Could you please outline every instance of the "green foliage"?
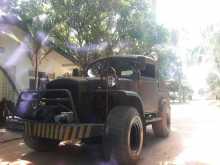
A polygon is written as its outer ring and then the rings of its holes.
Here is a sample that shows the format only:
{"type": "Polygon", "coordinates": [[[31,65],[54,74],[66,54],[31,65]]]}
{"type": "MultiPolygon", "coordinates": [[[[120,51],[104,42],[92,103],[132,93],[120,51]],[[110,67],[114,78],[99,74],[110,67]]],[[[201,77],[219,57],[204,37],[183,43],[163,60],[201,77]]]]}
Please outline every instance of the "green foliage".
{"type": "Polygon", "coordinates": [[[203,43],[200,47],[202,48],[204,55],[205,53],[211,55],[212,55],[216,65],[218,72],[220,72],[220,34],[219,25],[211,25],[207,27],[202,33],[203,38],[204,42],[203,43]]]}
{"type": "Polygon", "coordinates": [[[207,78],[207,83],[209,86],[210,91],[213,93],[218,93],[220,90],[220,79],[219,75],[220,71],[220,34],[219,25],[211,25],[205,29],[203,33],[203,37],[206,41],[206,47],[203,47],[203,48],[207,53],[211,55],[210,59],[214,59],[215,64],[216,68],[215,74],[214,72],[210,72],[207,78]]]}
{"type": "Polygon", "coordinates": [[[179,100],[179,102],[184,102],[188,99],[191,100],[192,98],[192,96],[194,92],[191,87],[187,84],[182,82],[178,82],[177,80],[172,80],[174,81],[169,81],[168,86],[168,88],[170,92],[170,98],[173,100],[179,100]]]}
{"type": "Polygon", "coordinates": [[[213,32],[212,37],[210,43],[214,57],[217,68],[220,73],[220,31],[218,31],[214,33],[213,32]]]}
{"type": "Polygon", "coordinates": [[[212,91],[216,91],[220,86],[220,80],[219,76],[215,73],[209,73],[208,77],[207,78],[207,82],[209,86],[212,91]]]}
{"type": "Polygon", "coordinates": [[[182,68],[180,60],[179,60],[174,51],[170,48],[159,48],[161,49],[154,50],[158,56],[159,60],[159,65],[160,75],[161,79],[166,80],[177,80],[181,78],[183,78],[182,68]]]}
{"type": "Polygon", "coordinates": [[[168,33],[163,27],[158,25],[155,21],[149,1],[143,0],[83,0],[45,0],[47,1],[33,0],[26,1],[18,0],[12,0],[11,2],[10,11],[19,15],[28,27],[29,30],[36,43],[38,43],[38,47],[42,46],[42,37],[48,41],[50,46],[58,51],[70,56],[72,56],[76,64],[83,68],[87,65],[87,63],[101,56],[107,56],[115,54],[146,54],[150,53],[153,46],[166,42],[168,33]]]}
{"type": "Polygon", "coordinates": [[[130,1],[126,3],[126,6],[124,3],[118,4],[118,8],[116,8],[116,16],[118,16],[118,20],[116,26],[116,31],[118,34],[118,41],[124,41],[128,43],[128,46],[123,48],[118,52],[121,53],[142,54],[146,54],[150,53],[152,48],[154,45],[162,43],[166,41],[167,37],[167,31],[163,28],[162,27],[157,25],[152,14],[151,9],[146,2],[147,1],[140,0],[136,0],[138,1],[130,1]]]}

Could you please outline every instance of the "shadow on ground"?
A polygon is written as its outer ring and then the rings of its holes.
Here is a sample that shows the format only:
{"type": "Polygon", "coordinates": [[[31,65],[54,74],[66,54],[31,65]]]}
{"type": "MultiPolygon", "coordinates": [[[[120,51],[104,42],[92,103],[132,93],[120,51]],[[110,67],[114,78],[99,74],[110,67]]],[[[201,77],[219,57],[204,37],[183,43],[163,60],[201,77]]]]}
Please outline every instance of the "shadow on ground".
{"type": "Polygon", "coordinates": [[[49,164],[56,165],[93,165],[100,164],[101,160],[101,154],[99,151],[99,147],[97,146],[83,147],[79,147],[71,145],[67,145],[59,148],[57,151],[53,152],[35,152],[35,151],[28,153],[21,158],[24,160],[26,160],[34,164],[39,165],[45,165],[49,164]]]}
{"type": "Polygon", "coordinates": [[[148,129],[148,135],[146,139],[147,142],[146,143],[143,150],[141,159],[139,165],[174,165],[174,163],[173,163],[176,158],[183,150],[184,149],[183,144],[182,138],[179,132],[173,130],[168,138],[156,138],[153,134],[152,130],[150,129],[148,129]]]}
{"type": "MultiPolygon", "coordinates": [[[[118,165],[114,162],[104,162],[102,159],[101,146],[79,147],[71,145],[61,146],[56,152],[41,153],[37,152],[30,152],[23,156],[21,159],[29,162],[36,165],[45,165],[49,164],[58,165],[118,165]]],[[[166,162],[174,159],[178,155],[182,148],[180,136],[174,131],[169,138],[163,139],[159,138],[155,138],[151,130],[150,130],[146,139],[147,141],[144,147],[139,165],[146,165],[144,164],[152,165],[157,164],[160,162],[166,162]],[[170,148],[175,148],[172,154],[170,152],[170,148]],[[175,147],[178,146],[178,149],[175,147]],[[174,141],[174,143],[171,142],[174,141]],[[169,157],[166,156],[169,155],[169,157]]]]}

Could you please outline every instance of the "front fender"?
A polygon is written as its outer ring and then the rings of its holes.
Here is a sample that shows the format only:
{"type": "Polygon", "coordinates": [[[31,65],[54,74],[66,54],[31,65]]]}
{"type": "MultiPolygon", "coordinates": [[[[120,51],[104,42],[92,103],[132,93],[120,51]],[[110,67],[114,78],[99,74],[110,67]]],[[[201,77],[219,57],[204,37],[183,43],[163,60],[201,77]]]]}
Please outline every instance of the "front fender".
{"type": "Polygon", "coordinates": [[[110,95],[113,100],[113,104],[114,103],[113,107],[119,105],[123,105],[132,106],[136,108],[141,116],[142,117],[144,118],[144,113],[143,102],[141,98],[137,92],[124,90],[119,90],[115,91],[111,91],[110,94],[110,95]]]}

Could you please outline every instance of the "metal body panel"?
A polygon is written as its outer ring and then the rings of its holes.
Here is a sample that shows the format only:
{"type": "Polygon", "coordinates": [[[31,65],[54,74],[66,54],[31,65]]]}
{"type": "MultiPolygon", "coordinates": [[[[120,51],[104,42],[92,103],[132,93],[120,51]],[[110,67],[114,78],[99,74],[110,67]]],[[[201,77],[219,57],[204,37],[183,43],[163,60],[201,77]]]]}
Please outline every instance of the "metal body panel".
{"type": "Polygon", "coordinates": [[[143,101],[144,105],[144,112],[158,112],[158,97],[159,99],[158,93],[158,89],[157,80],[155,79],[150,78],[146,78],[142,77],[138,82],[138,92],[140,95],[143,101]]]}

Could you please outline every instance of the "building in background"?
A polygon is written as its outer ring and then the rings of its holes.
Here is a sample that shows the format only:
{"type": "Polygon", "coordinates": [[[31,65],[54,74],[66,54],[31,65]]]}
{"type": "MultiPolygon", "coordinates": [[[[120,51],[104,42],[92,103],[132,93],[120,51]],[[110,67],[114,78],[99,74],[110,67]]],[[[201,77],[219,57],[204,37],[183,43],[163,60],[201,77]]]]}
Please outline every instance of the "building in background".
{"type": "MultiPolygon", "coordinates": [[[[34,87],[34,69],[31,54],[31,44],[33,44],[32,40],[28,36],[28,31],[26,27],[18,17],[11,15],[1,15],[0,18],[0,99],[5,98],[14,102],[15,102],[18,95],[20,91],[32,88],[34,87]]],[[[66,57],[53,50],[51,50],[42,60],[39,65],[39,74],[41,78],[48,77],[50,80],[60,76],[67,75],[72,75],[72,69],[76,67],[73,62],[73,61],[66,57]]]]}

